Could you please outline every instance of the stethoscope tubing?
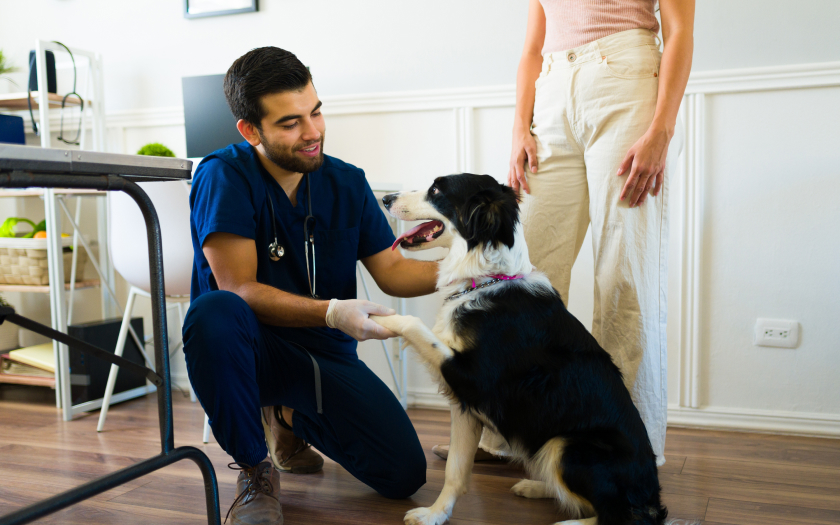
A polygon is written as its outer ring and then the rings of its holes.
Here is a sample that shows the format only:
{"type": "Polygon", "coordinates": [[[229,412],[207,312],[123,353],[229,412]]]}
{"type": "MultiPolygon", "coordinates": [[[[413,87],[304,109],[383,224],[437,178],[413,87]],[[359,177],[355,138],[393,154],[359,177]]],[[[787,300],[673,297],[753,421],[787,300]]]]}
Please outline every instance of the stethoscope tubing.
{"type": "MultiPolygon", "coordinates": [[[[316,271],[314,234],[310,231],[309,226],[310,220],[316,223],[311,201],[311,195],[310,174],[306,173],[306,180],[307,204],[307,214],[304,219],[304,245],[307,276],[310,291],[312,297],[317,297],[316,292],[316,271]],[[309,250],[311,244],[312,260],[311,279],[310,276],[309,250]]],[[[285,251],[278,241],[276,221],[276,217],[271,196],[267,184],[266,187],[266,195],[268,200],[271,217],[274,242],[270,243],[268,248],[270,260],[275,262],[280,260],[284,256],[285,251]]]]}

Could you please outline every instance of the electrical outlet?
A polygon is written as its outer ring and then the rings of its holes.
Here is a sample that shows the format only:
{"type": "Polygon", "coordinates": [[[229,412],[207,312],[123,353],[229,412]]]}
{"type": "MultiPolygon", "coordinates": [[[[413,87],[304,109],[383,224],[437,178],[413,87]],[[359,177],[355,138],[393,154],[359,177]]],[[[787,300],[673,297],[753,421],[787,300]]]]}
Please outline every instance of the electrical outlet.
{"type": "Polygon", "coordinates": [[[795,321],[772,319],[760,319],[757,319],[755,327],[754,344],[758,346],[778,347],[787,348],[796,348],[798,344],[799,334],[799,323],[795,321]]]}

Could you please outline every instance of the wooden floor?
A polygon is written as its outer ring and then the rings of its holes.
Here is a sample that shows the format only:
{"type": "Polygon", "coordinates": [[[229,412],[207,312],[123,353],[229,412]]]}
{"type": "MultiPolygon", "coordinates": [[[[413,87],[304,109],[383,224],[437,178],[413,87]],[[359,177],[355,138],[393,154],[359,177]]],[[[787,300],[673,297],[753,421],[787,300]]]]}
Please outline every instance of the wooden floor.
{"type": "MultiPolygon", "coordinates": [[[[709,525],[840,524],[840,440],[679,429],[669,429],[666,445],[667,463],[659,470],[664,500],[673,518],[698,519],[709,525]]],[[[0,385],[0,515],[159,453],[159,436],[155,396],[121,404],[110,411],[105,433],[95,433],[98,412],[64,423],[54,406],[53,392],[45,388],[0,385]]],[[[323,472],[311,475],[282,475],[282,502],[287,524],[399,524],[407,509],[432,504],[442,486],[445,463],[429,451],[434,444],[448,441],[448,413],[428,410],[409,410],[428,460],[427,484],[409,500],[395,501],[380,497],[328,459],[323,472]]],[[[37,523],[83,524],[90,525],[104,523],[150,525],[206,523],[202,479],[197,466],[186,460],[48,517],[37,523]]],[[[451,524],[548,524],[564,518],[550,500],[527,500],[513,496],[508,490],[524,474],[520,469],[503,463],[476,464],[471,490],[456,505],[451,524]]],[[[193,445],[204,450],[214,463],[219,478],[223,516],[234,497],[236,473],[227,468],[230,459],[215,443],[201,444],[203,415],[199,407],[176,393],[174,405],[176,446],[193,445]]]]}

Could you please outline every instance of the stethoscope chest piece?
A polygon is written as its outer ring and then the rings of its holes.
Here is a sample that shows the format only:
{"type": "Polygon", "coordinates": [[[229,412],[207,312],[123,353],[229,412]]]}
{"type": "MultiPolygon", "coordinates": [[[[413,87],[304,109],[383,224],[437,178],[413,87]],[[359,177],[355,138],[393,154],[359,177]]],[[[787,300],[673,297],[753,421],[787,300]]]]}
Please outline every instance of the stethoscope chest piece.
{"type": "Polygon", "coordinates": [[[270,260],[275,261],[279,261],[284,255],[284,248],[280,245],[279,245],[276,240],[270,244],[268,248],[270,260]]]}
{"type": "MultiPolygon", "coordinates": [[[[308,212],[304,220],[304,244],[307,278],[312,298],[319,298],[316,294],[315,240],[313,232],[310,228],[310,222],[311,220],[313,230],[316,222],[312,209],[310,180],[309,172],[306,175],[306,190],[307,196],[308,212]],[[309,257],[310,245],[312,253],[311,278],[310,275],[310,261],[309,257]]],[[[271,218],[272,230],[274,241],[268,245],[268,252],[270,260],[274,262],[278,261],[283,257],[285,252],[283,246],[278,243],[277,236],[276,217],[274,211],[273,202],[266,186],[266,194],[271,218]]]]}

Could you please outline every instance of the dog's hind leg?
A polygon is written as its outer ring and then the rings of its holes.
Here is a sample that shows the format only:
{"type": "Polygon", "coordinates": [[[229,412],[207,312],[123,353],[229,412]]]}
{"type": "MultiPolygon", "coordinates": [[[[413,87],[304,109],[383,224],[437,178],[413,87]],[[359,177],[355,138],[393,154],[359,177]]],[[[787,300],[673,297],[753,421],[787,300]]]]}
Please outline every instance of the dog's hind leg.
{"type": "Polygon", "coordinates": [[[474,456],[477,449],[482,427],[480,421],[468,412],[463,411],[459,405],[451,405],[451,435],[450,448],[446,464],[444,486],[436,501],[431,507],[413,509],[406,514],[404,522],[408,525],[440,525],[450,518],[456,499],[467,492],[471,476],[474,456]]]}
{"type": "MultiPolygon", "coordinates": [[[[572,517],[594,516],[595,512],[590,502],[572,491],[567,487],[563,474],[563,457],[566,447],[566,442],[563,438],[557,437],[546,442],[526,463],[527,469],[533,478],[542,481],[542,486],[534,485],[539,482],[527,480],[520,481],[514,488],[527,489],[532,489],[536,495],[541,488],[547,493],[546,497],[555,497],[560,508],[572,517]]],[[[562,522],[571,525],[579,522],[574,521],[562,522]]],[[[521,494],[516,494],[528,497],[540,497],[521,494]]],[[[586,524],[590,523],[584,520],[579,523],[586,524]]],[[[598,523],[593,520],[592,524],[598,523]]]]}

